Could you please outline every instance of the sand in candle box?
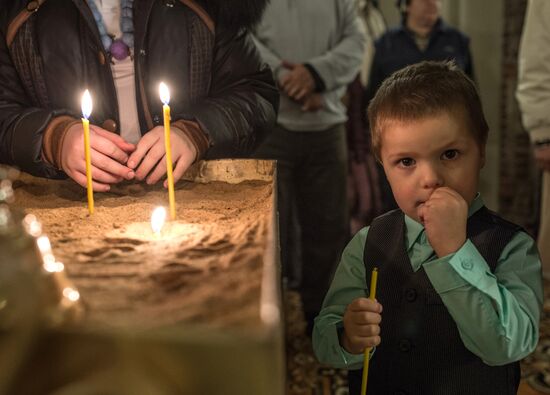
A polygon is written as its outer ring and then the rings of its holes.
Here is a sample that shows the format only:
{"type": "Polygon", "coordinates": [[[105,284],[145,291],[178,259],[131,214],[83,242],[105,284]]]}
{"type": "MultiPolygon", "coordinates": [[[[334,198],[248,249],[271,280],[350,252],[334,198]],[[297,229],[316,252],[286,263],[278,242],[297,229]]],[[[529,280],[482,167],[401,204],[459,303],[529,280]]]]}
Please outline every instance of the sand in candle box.
{"type": "MultiPolygon", "coordinates": [[[[93,216],[88,216],[86,205],[86,191],[71,181],[46,180],[23,175],[14,185],[17,205],[38,217],[51,241],[57,259],[65,263],[67,274],[79,290],[86,309],[85,322],[99,325],[143,327],[170,325],[183,322],[223,327],[252,327],[261,325],[260,308],[263,265],[273,225],[273,183],[266,180],[246,180],[237,184],[215,181],[204,183],[180,181],[176,187],[177,221],[167,221],[160,235],[155,235],[151,229],[150,218],[154,208],[160,205],[168,207],[167,192],[161,185],[152,187],[144,184],[127,184],[115,187],[108,193],[96,194],[96,209],[93,216]]],[[[210,171],[213,165],[206,165],[205,172],[210,171]]]]}

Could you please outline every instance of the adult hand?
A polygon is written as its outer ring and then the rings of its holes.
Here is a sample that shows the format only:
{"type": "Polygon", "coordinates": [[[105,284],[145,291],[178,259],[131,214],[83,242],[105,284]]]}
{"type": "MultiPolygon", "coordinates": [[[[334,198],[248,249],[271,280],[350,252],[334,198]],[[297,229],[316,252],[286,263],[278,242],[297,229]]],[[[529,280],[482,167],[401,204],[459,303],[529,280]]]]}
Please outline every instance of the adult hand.
{"type": "Polygon", "coordinates": [[[306,67],[302,64],[296,64],[284,61],[282,66],[291,70],[282,76],[279,82],[279,84],[285,93],[294,100],[300,101],[313,92],[315,88],[315,82],[312,76],[306,67]]]}
{"type": "Polygon", "coordinates": [[[320,109],[324,106],[324,103],[322,95],[317,93],[313,93],[306,97],[303,102],[302,107],[302,111],[307,112],[314,112],[320,109]]]}
{"type": "Polygon", "coordinates": [[[460,194],[452,189],[447,187],[440,187],[435,190],[427,201],[418,207],[417,212],[418,217],[424,225],[427,238],[438,257],[442,257],[455,252],[462,247],[466,240],[466,227],[468,212],[468,204],[460,194]]]}
{"type": "Polygon", "coordinates": [[[550,171],[550,145],[544,145],[546,146],[539,147],[535,147],[534,150],[534,154],[535,160],[538,166],[544,171],[550,171]]]}
{"type": "MultiPolygon", "coordinates": [[[[108,191],[111,184],[120,182],[124,179],[131,179],[135,176],[133,170],[125,166],[129,153],[135,149],[134,145],[127,142],[118,135],[103,129],[95,125],[90,125],[90,146],[92,185],[94,191],[108,191]]],[[[61,167],[66,174],[81,186],[87,187],[86,169],[83,126],[79,122],[68,129],[63,142],[61,154],[61,167]]]]}
{"type": "MultiPolygon", "coordinates": [[[[166,173],[166,163],[164,131],[163,126],[156,126],[144,135],[138,143],[136,149],[131,155],[128,161],[128,165],[131,169],[135,169],[136,177],[139,181],[145,179],[147,184],[156,184],[166,173]]],[[[172,161],[175,166],[173,170],[174,183],[178,181],[187,169],[195,160],[197,156],[197,150],[187,135],[182,131],[172,125],[170,134],[172,161]]],[[[167,187],[167,181],[165,181],[163,186],[167,187]]]]}
{"type": "Polygon", "coordinates": [[[342,346],[349,352],[353,354],[361,354],[366,348],[377,346],[381,342],[380,333],[380,327],[382,307],[377,301],[363,297],[353,300],[347,307],[343,317],[344,331],[341,341],[342,346]]]}

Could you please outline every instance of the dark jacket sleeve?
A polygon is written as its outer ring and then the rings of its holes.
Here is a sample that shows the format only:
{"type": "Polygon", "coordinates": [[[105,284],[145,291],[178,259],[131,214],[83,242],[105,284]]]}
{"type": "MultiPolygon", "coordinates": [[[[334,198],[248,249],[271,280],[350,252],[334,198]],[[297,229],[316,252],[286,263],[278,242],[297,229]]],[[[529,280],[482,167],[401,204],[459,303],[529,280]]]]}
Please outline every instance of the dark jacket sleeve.
{"type": "Polygon", "coordinates": [[[8,17],[6,9],[0,12],[0,163],[17,167],[34,175],[52,178],[64,177],[64,174],[41,159],[42,134],[52,118],[57,115],[56,113],[33,107],[21,83],[20,77],[12,61],[6,41],[6,35],[8,24],[8,17]]]}
{"type": "Polygon", "coordinates": [[[262,61],[247,30],[243,28],[234,33],[217,26],[212,71],[212,81],[209,95],[195,102],[190,108],[190,112],[209,138],[210,148],[206,155],[208,159],[224,157],[249,155],[267,132],[275,121],[279,102],[279,94],[275,86],[271,70],[262,61]]]}

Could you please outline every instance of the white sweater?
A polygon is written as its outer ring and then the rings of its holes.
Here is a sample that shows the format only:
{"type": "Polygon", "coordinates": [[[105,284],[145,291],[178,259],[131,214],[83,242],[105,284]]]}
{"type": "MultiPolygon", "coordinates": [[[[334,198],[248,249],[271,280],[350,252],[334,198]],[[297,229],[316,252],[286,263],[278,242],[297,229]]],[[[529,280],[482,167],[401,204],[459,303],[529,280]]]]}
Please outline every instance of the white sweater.
{"type": "Polygon", "coordinates": [[[316,112],[303,112],[300,105],[282,93],[278,118],[278,123],[287,129],[295,131],[318,131],[346,121],[346,109],[341,100],[346,91],[346,87],[358,74],[363,59],[366,40],[364,28],[359,19],[353,0],[271,0],[260,23],[255,30],[254,39],[264,61],[270,65],[278,81],[287,71],[280,66],[283,60],[295,63],[309,63],[317,72],[324,82],[326,90],[323,94],[324,107],[316,112]]]}
{"type": "Polygon", "coordinates": [[[524,28],[520,44],[518,85],[516,94],[520,107],[524,126],[528,131],[533,142],[550,139],[550,0],[529,0],[524,24],[524,28]]]}

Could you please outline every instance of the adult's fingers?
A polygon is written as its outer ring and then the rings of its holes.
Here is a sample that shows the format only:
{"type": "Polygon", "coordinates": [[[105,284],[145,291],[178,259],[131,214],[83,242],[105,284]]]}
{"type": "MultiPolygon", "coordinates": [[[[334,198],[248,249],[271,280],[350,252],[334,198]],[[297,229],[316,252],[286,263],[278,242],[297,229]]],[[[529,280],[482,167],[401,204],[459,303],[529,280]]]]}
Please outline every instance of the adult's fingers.
{"type": "Polygon", "coordinates": [[[296,100],[301,100],[309,93],[307,88],[303,87],[301,87],[296,94],[295,97],[296,100]]]}
{"type": "Polygon", "coordinates": [[[157,143],[160,138],[160,134],[152,131],[143,136],[138,143],[134,152],[130,156],[127,163],[130,168],[134,169],[138,166],[145,156],[150,149],[157,143]]]}
{"type": "Polygon", "coordinates": [[[167,175],[166,155],[164,155],[161,160],[157,163],[153,171],[147,176],[146,183],[151,185],[157,183],[166,173],[167,175]]]}
{"type": "Polygon", "coordinates": [[[287,90],[287,86],[289,85],[291,78],[290,72],[289,74],[284,75],[281,79],[279,84],[282,89],[286,92],[287,90]]]}
{"type": "MultiPolygon", "coordinates": [[[[159,172],[163,168],[158,168],[158,165],[165,155],[165,148],[163,142],[158,142],[150,148],[141,162],[139,166],[136,170],[136,177],[138,180],[142,180],[148,177],[147,183],[152,184],[148,176],[150,172],[157,166],[159,172]]],[[[164,165],[164,171],[166,171],[166,165],[164,165]]],[[[160,177],[156,180],[160,179],[160,177]]]]}
{"type": "MultiPolygon", "coordinates": [[[[189,167],[192,163],[194,159],[190,157],[184,155],[180,157],[176,163],[173,173],[174,183],[178,182],[189,167]]],[[[168,185],[167,180],[165,180],[164,185],[165,189],[168,185]]]]}
{"type": "Polygon", "coordinates": [[[99,151],[93,150],[91,153],[91,158],[92,166],[97,168],[100,171],[92,172],[93,177],[99,177],[98,180],[106,182],[117,182],[121,181],[118,177],[125,179],[132,179],[135,175],[133,170],[115,160],[99,151]],[[109,178],[104,174],[109,173],[109,178]]]}
{"type": "Polygon", "coordinates": [[[122,164],[127,162],[128,158],[128,154],[117,146],[117,145],[107,138],[102,136],[102,134],[96,133],[95,137],[90,139],[90,147],[94,150],[100,153],[105,156],[109,157],[122,164]]]}
{"type": "MultiPolygon", "coordinates": [[[[79,171],[73,171],[70,175],[71,178],[80,185],[85,188],[87,188],[87,179],[86,174],[79,171]]],[[[110,190],[110,185],[101,182],[95,181],[97,180],[92,179],[92,189],[97,192],[105,192],[110,190]]]]}
{"type": "Polygon", "coordinates": [[[105,130],[95,125],[91,125],[91,129],[100,136],[107,139],[116,145],[120,149],[127,153],[133,152],[135,149],[135,145],[125,141],[120,135],[105,130]]]}
{"type": "Polygon", "coordinates": [[[118,183],[122,181],[122,180],[126,178],[115,174],[114,174],[107,172],[97,167],[93,166],[92,167],[92,176],[93,180],[103,183],[109,184],[118,183]]]}
{"type": "Polygon", "coordinates": [[[289,86],[287,94],[292,98],[296,100],[298,100],[297,97],[298,92],[302,89],[302,85],[297,81],[289,86]]]}

